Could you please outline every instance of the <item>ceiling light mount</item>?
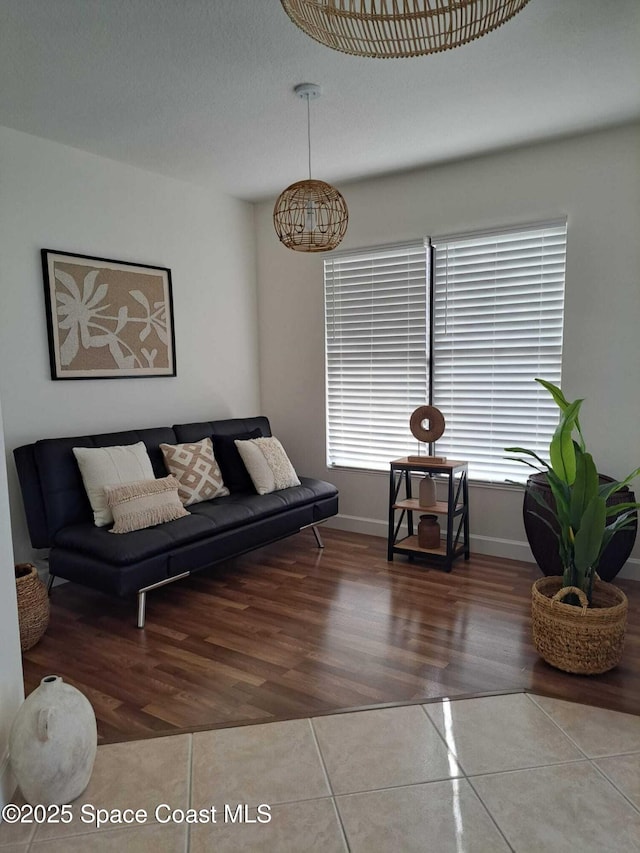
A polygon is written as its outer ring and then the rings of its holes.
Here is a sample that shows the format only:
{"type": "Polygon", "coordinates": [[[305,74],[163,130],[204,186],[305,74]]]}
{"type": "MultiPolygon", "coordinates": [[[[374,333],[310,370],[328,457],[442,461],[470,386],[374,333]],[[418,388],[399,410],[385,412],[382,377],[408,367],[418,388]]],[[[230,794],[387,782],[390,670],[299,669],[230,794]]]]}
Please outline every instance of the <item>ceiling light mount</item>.
{"type": "Polygon", "coordinates": [[[308,159],[309,178],[295,183],[286,188],[277,199],[274,207],[273,216],[274,227],[281,242],[291,250],[305,252],[316,252],[329,251],[337,247],[345,235],[348,222],[348,211],[346,203],[339,191],[328,183],[311,179],[311,142],[310,101],[321,97],[321,88],[317,84],[303,83],[294,86],[294,94],[307,101],[308,159]]]}
{"type": "Polygon", "coordinates": [[[302,83],[296,85],[293,90],[297,97],[308,100],[314,100],[320,97],[322,93],[321,87],[319,85],[311,83],[302,83]]]}
{"type": "Polygon", "coordinates": [[[281,0],[282,6],[293,22],[313,39],[335,50],[357,56],[379,58],[405,58],[430,54],[457,47],[485,35],[510,19],[526,5],[530,0],[281,0]]]}

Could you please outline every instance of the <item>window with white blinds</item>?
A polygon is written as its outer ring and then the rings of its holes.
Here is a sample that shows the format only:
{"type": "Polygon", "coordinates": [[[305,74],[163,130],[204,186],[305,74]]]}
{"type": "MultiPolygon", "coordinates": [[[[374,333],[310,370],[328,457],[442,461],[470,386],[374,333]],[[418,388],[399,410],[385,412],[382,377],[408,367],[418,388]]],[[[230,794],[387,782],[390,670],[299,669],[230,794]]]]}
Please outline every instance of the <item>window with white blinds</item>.
{"type": "Polygon", "coordinates": [[[509,479],[524,480],[530,472],[523,466],[505,459],[505,446],[523,446],[548,459],[548,445],[558,420],[558,410],[547,391],[533,381],[537,376],[558,384],[561,374],[566,237],[566,220],[495,232],[433,238],[434,289],[432,401],[445,415],[446,431],[437,444],[437,454],[469,460],[470,478],[499,482],[509,479]]]}
{"type": "Polygon", "coordinates": [[[327,465],[386,470],[391,460],[416,451],[416,444],[409,430],[409,419],[413,410],[427,401],[429,392],[429,315],[427,253],[424,241],[366,250],[336,253],[324,262],[326,326],[327,465]]]}

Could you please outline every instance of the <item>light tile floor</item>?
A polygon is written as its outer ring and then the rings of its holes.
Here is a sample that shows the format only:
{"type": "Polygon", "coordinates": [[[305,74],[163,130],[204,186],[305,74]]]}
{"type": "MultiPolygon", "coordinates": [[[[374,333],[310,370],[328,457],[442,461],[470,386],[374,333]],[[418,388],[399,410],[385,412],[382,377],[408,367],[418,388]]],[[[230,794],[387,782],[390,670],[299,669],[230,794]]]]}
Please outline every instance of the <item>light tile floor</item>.
{"type": "Polygon", "coordinates": [[[73,820],[70,824],[0,824],[0,853],[146,852],[291,853],[352,851],[356,853],[408,853],[416,851],[481,853],[563,851],[627,853],[640,850],[640,717],[520,693],[363,711],[100,746],[92,779],[86,792],[72,804],[73,820]],[[116,822],[126,816],[135,821],[127,825],[116,822]],[[136,818],[124,809],[142,810],[136,818]]]}

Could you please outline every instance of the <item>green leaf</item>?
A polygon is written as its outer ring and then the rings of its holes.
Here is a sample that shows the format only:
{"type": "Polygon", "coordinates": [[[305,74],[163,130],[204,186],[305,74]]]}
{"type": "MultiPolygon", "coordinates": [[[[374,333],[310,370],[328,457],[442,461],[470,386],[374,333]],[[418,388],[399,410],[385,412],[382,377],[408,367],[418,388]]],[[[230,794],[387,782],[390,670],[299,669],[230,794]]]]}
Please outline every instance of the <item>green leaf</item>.
{"type": "Polygon", "coordinates": [[[637,468],[629,474],[624,480],[615,482],[602,484],[599,488],[599,493],[606,501],[610,495],[618,491],[629,483],[629,482],[640,474],[640,468],[637,468]]]}
{"type": "MultiPolygon", "coordinates": [[[[555,402],[564,413],[570,404],[569,404],[560,388],[549,382],[540,378],[534,379],[545,388],[552,396],[555,402]]],[[[578,417],[576,417],[575,425],[580,438],[580,446],[583,451],[585,450],[585,444],[578,417]]]]}
{"type": "Polygon", "coordinates": [[[548,502],[545,499],[542,494],[534,488],[528,490],[527,494],[538,503],[538,505],[545,509],[555,515],[553,506],[548,502]]]}
{"type": "MultiPolygon", "coordinates": [[[[576,586],[577,584],[576,572],[575,567],[569,562],[564,564],[563,578],[562,587],[572,586],[576,586]]],[[[577,597],[574,593],[564,599],[565,603],[577,603],[577,597]]]]}
{"type": "Polygon", "coordinates": [[[540,378],[535,378],[535,381],[542,385],[552,396],[559,408],[564,411],[568,408],[569,404],[560,388],[549,382],[540,378]]]}
{"type": "Polygon", "coordinates": [[[574,585],[586,592],[587,581],[587,568],[584,569],[576,564],[574,564],[574,585]]]}
{"type": "Polygon", "coordinates": [[[610,506],[607,506],[607,517],[613,517],[620,513],[630,510],[639,509],[640,507],[640,503],[636,502],[626,502],[618,504],[614,504],[610,506]]]}
{"type": "Polygon", "coordinates": [[[592,596],[594,579],[596,574],[594,566],[589,573],[588,578],[588,582],[587,586],[588,586],[586,593],[588,598],[589,605],[591,606],[592,602],[592,596]]]}
{"type": "Polygon", "coordinates": [[[576,474],[576,459],[575,448],[572,433],[582,400],[578,400],[569,405],[565,411],[552,438],[550,446],[550,459],[553,470],[559,478],[570,485],[574,482],[576,474]]]}
{"type": "Polygon", "coordinates": [[[526,465],[530,467],[539,473],[544,473],[544,469],[543,469],[531,462],[527,460],[516,457],[504,457],[502,458],[508,461],[516,461],[526,465]]]}
{"type": "Polygon", "coordinates": [[[599,477],[591,454],[584,453],[578,448],[576,452],[576,476],[571,490],[570,505],[570,522],[574,532],[580,528],[582,517],[591,500],[598,494],[599,477]]]}
{"type": "Polygon", "coordinates": [[[555,508],[554,512],[558,525],[560,537],[560,558],[565,565],[573,549],[573,533],[570,523],[569,503],[570,497],[570,487],[565,483],[550,472],[547,477],[555,502],[555,508]]]}
{"type": "Polygon", "coordinates": [[[557,529],[545,518],[539,513],[533,510],[529,510],[529,514],[537,518],[547,526],[558,540],[560,541],[560,536],[557,529]]]}
{"type": "Polygon", "coordinates": [[[599,556],[605,532],[606,520],[606,504],[602,497],[596,495],[589,503],[585,510],[580,528],[575,535],[574,545],[575,565],[580,576],[584,578],[586,572],[597,563],[599,556]]]}
{"type": "Polygon", "coordinates": [[[570,527],[570,502],[571,490],[569,485],[556,475],[552,470],[547,473],[547,480],[552,492],[555,503],[555,513],[561,526],[570,527]]]}
{"type": "MultiPolygon", "coordinates": [[[[530,450],[524,448],[516,447],[507,447],[503,450],[508,453],[519,453],[528,455],[533,457],[541,464],[546,468],[550,468],[549,467],[548,463],[542,459],[534,452],[530,450]]],[[[525,460],[517,460],[520,461],[525,462],[525,460]]]]}
{"type": "Polygon", "coordinates": [[[636,515],[635,511],[630,511],[622,515],[606,527],[603,535],[603,539],[598,558],[595,568],[597,568],[603,553],[614,535],[619,531],[633,526],[636,522],[636,515]]]}
{"type": "Polygon", "coordinates": [[[637,515],[635,510],[631,510],[620,515],[609,524],[607,525],[606,530],[614,533],[622,529],[633,526],[634,523],[637,519],[637,515]]]}

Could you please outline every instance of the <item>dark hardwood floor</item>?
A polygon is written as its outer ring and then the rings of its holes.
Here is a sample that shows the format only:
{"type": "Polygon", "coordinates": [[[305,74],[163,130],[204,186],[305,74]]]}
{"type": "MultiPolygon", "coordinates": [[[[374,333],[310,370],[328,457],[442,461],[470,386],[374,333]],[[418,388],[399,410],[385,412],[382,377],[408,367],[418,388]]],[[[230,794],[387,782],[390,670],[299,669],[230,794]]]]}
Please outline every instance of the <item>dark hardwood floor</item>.
{"type": "Polygon", "coordinates": [[[200,728],[312,715],[343,709],[503,691],[526,690],[632,713],[640,708],[640,582],[616,580],[630,598],[627,640],[621,666],[598,677],[574,676],[554,670],[538,658],[530,640],[530,585],[540,574],[534,565],[481,556],[457,562],[451,574],[400,558],[386,562],[386,540],[323,528],[326,549],[319,551],[310,530],[148,594],[146,629],[135,628],[135,600],[120,601],[69,583],[53,589],[50,627],[41,642],[23,656],[26,693],[31,692],[45,675],[56,673],[85,693],[96,710],[100,741],[107,742],[200,728]]]}

